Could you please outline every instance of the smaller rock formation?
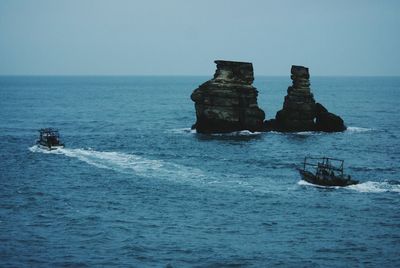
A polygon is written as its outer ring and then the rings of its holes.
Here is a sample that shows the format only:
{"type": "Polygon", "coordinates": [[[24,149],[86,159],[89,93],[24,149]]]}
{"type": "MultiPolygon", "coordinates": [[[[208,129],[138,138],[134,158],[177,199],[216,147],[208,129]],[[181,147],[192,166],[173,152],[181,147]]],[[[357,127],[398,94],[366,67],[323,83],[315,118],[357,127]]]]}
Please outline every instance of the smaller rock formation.
{"type": "Polygon", "coordinates": [[[258,91],[251,85],[254,79],[252,63],[216,60],[217,68],[214,78],[202,84],[192,93],[191,98],[195,103],[196,114],[197,122],[191,127],[201,133],[218,133],[238,131],[242,130],[259,131],[263,130],[263,121],[265,117],[264,111],[259,108],[257,102],[258,91]]]}
{"type": "Polygon", "coordinates": [[[333,132],[338,132],[346,130],[346,127],[341,117],[329,112],[328,111],[325,107],[318,103],[316,103],[316,122],[315,129],[316,131],[333,132]]]}
{"type": "Polygon", "coordinates": [[[275,119],[271,120],[265,122],[265,129],[285,132],[308,131],[320,131],[331,132],[344,131],[346,128],[342,119],[338,116],[328,112],[321,104],[315,102],[313,94],[311,93],[308,68],[301,66],[292,65],[291,72],[292,86],[289,86],[287,92],[288,93],[284,100],[283,109],[277,112],[275,119]]]}

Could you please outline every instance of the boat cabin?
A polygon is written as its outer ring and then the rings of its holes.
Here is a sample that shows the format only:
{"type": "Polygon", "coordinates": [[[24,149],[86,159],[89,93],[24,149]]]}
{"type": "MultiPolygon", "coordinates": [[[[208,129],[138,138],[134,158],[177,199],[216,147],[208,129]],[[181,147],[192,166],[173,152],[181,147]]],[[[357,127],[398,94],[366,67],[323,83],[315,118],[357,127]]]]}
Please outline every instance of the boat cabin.
{"type": "Polygon", "coordinates": [[[39,132],[40,134],[39,139],[37,142],[39,145],[47,147],[50,149],[55,148],[53,149],[65,147],[64,146],[60,141],[60,136],[58,130],[51,128],[43,128],[45,129],[40,129],[39,132]]]}

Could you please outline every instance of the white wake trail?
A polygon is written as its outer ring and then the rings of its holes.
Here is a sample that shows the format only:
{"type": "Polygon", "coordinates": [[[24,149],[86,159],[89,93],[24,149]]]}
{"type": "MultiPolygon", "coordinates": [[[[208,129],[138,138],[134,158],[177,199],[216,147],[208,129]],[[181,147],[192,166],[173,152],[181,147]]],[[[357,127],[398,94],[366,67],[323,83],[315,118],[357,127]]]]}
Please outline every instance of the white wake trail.
{"type": "Polygon", "coordinates": [[[359,192],[368,193],[376,193],[393,192],[400,193],[400,184],[392,184],[386,181],[380,182],[367,181],[367,182],[362,183],[355,185],[348,186],[348,188],[359,192]]]}
{"type": "Polygon", "coordinates": [[[299,180],[301,181],[298,181],[298,185],[309,186],[320,188],[335,189],[344,189],[351,190],[363,193],[380,193],[391,192],[400,193],[400,183],[392,183],[384,181],[382,182],[377,182],[371,181],[363,182],[355,185],[345,186],[347,187],[333,186],[322,186],[309,183],[303,180],[299,180]]]}
{"type": "Polygon", "coordinates": [[[99,168],[115,170],[119,172],[128,173],[133,173],[139,176],[146,177],[155,177],[166,178],[173,181],[191,181],[195,179],[198,182],[204,181],[206,177],[201,170],[172,163],[159,160],[148,159],[137,155],[117,152],[105,152],[86,149],[72,149],[66,148],[49,151],[38,147],[36,145],[29,148],[30,151],[48,154],[61,154],[69,157],[78,159],[88,164],[99,168]]]}
{"type": "Polygon", "coordinates": [[[87,149],[74,149],[66,148],[49,151],[38,147],[36,145],[29,148],[30,152],[40,153],[62,155],[80,160],[92,166],[103,169],[108,169],[127,174],[133,174],[141,177],[155,179],[153,178],[171,181],[175,183],[183,183],[199,187],[206,187],[210,189],[223,190],[231,190],[265,192],[270,192],[270,187],[265,188],[257,182],[249,183],[247,178],[237,174],[217,173],[211,173],[207,171],[203,171],[197,168],[181,165],[161,160],[148,159],[139,155],[116,152],[106,152],[87,149]]]}

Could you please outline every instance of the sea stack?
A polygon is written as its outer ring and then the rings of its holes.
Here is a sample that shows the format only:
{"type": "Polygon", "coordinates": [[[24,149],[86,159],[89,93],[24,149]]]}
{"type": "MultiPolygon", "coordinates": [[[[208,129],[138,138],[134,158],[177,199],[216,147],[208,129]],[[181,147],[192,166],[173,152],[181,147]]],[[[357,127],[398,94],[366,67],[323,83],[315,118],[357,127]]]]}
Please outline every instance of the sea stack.
{"type": "Polygon", "coordinates": [[[277,112],[275,120],[265,121],[266,130],[275,130],[285,132],[310,131],[316,131],[335,132],[344,131],[346,128],[342,119],[338,116],[328,112],[328,110],[320,104],[315,102],[313,94],[310,87],[310,77],[308,67],[292,65],[291,72],[292,86],[289,86],[284,100],[283,109],[277,112]]]}
{"type": "Polygon", "coordinates": [[[301,66],[297,66],[293,65],[291,68],[291,72],[292,86],[289,86],[284,100],[283,109],[277,112],[276,117],[276,121],[279,128],[284,131],[301,131],[314,130],[315,106],[315,101],[310,89],[309,72],[308,68],[301,66]]]}
{"type": "Polygon", "coordinates": [[[191,94],[191,98],[195,103],[196,116],[197,120],[192,128],[197,130],[200,133],[220,133],[246,130],[253,131],[263,131],[263,121],[265,117],[264,111],[259,108],[257,102],[258,91],[252,85],[254,78],[252,63],[216,60],[217,68],[214,78],[202,84],[191,94]]]}

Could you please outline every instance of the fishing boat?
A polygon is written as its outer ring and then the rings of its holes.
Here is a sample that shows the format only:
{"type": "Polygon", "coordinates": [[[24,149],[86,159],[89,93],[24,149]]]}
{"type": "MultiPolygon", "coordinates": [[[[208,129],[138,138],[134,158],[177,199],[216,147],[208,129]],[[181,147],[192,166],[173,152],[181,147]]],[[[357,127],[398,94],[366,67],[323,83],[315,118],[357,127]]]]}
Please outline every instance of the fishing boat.
{"type": "Polygon", "coordinates": [[[51,128],[44,128],[39,130],[40,136],[39,135],[39,140],[36,142],[39,147],[43,149],[51,150],[55,150],[60,148],[64,148],[64,144],[60,142],[60,136],[58,130],[51,128]]]}
{"type": "Polygon", "coordinates": [[[350,176],[344,174],[343,170],[344,160],[334,158],[322,157],[318,158],[314,157],[305,157],[304,160],[303,167],[298,169],[302,179],[307,182],[317,185],[326,186],[347,186],[351,185],[358,184],[358,180],[352,180],[350,176]]]}

